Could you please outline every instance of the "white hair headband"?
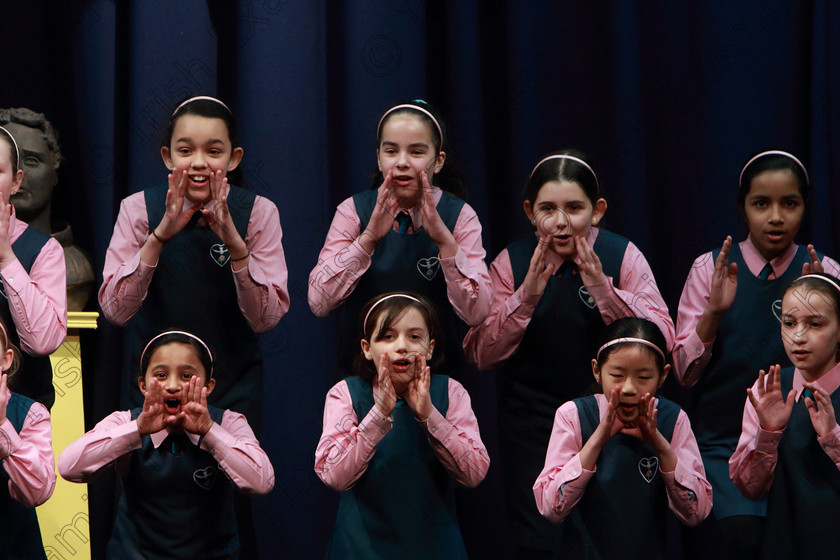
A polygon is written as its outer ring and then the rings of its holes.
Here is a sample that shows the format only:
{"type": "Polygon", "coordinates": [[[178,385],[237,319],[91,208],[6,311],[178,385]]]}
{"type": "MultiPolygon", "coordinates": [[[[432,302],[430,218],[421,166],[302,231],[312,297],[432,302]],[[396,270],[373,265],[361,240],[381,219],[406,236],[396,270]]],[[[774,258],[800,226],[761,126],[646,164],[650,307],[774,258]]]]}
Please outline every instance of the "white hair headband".
{"type": "Polygon", "coordinates": [[[839,285],[831,279],[821,275],[815,274],[808,274],[800,277],[799,279],[808,278],[814,278],[822,280],[830,284],[840,293],[840,285],[839,285]]]}
{"type": "Polygon", "coordinates": [[[788,157],[798,164],[803,171],[807,183],[810,183],[809,176],[805,167],[800,160],[790,153],[779,150],[770,150],[758,154],[751,158],[742,169],[739,178],[739,185],[741,184],[745,171],[753,162],[759,158],[770,155],[778,155],[788,157]]]}
{"type": "Polygon", "coordinates": [[[141,367],[145,354],[154,341],[158,340],[158,339],[167,335],[178,334],[183,335],[196,341],[205,349],[210,359],[211,369],[210,367],[209,378],[212,378],[213,374],[213,367],[214,363],[213,359],[213,355],[209,348],[204,341],[197,336],[189,332],[172,330],[161,333],[151,339],[142,351],[140,359],[141,367]]]}
{"type": "Polygon", "coordinates": [[[6,133],[6,135],[10,138],[15,149],[15,152],[17,167],[20,168],[20,152],[16,141],[9,131],[4,127],[0,125],[0,130],[6,133]]]}
{"type": "Polygon", "coordinates": [[[533,176],[538,167],[547,161],[554,159],[565,159],[577,162],[589,170],[595,179],[597,192],[600,193],[599,181],[597,176],[591,166],[586,162],[580,158],[571,155],[563,154],[554,154],[546,157],[539,161],[533,169],[529,176],[529,180],[533,176]]]}
{"type": "Polygon", "coordinates": [[[195,96],[184,101],[176,107],[172,114],[172,118],[176,115],[178,111],[186,105],[194,101],[203,100],[211,101],[216,103],[222,106],[226,109],[228,113],[232,115],[232,113],[228,106],[223,102],[215,97],[209,96],[195,96]]]}
{"type": "Polygon", "coordinates": [[[641,338],[631,337],[622,337],[624,338],[619,338],[609,341],[599,348],[596,354],[596,360],[598,360],[603,350],[616,344],[625,343],[638,343],[646,346],[656,351],[657,354],[665,361],[665,355],[659,347],[650,341],[641,338]]]}
{"type": "Polygon", "coordinates": [[[443,138],[442,129],[439,123],[432,113],[419,105],[408,103],[394,106],[385,112],[380,119],[377,128],[377,137],[379,136],[383,122],[389,114],[400,109],[407,108],[415,110],[425,114],[430,118],[436,127],[440,137],[441,149],[443,145],[443,138]]]}
{"type": "Polygon", "coordinates": [[[389,299],[400,297],[415,301],[419,304],[423,305],[421,301],[414,297],[406,294],[390,294],[379,299],[372,305],[368,311],[362,324],[363,330],[370,316],[372,311],[381,303],[389,299]]]}

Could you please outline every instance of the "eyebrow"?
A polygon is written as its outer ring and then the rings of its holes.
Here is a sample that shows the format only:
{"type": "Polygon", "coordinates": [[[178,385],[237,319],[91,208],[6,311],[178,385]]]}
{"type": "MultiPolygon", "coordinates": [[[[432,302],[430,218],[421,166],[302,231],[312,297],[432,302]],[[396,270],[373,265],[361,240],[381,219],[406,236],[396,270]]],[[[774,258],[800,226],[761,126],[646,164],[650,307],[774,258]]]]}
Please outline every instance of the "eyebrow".
{"type": "MultiPolygon", "coordinates": [[[[182,137],[178,139],[177,138],[176,143],[180,142],[193,143],[194,143],[193,139],[188,137],[182,137]]],[[[221,139],[218,139],[214,138],[209,140],[208,140],[206,144],[214,144],[216,143],[222,144],[226,143],[221,139]]]]}
{"type": "MultiPolygon", "coordinates": [[[[430,146],[429,144],[422,142],[418,142],[410,144],[409,143],[409,147],[420,147],[429,148],[430,146]]],[[[383,145],[392,146],[398,146],[398,143],[389,141],[383,141],[382,143],[383,145]]]]}

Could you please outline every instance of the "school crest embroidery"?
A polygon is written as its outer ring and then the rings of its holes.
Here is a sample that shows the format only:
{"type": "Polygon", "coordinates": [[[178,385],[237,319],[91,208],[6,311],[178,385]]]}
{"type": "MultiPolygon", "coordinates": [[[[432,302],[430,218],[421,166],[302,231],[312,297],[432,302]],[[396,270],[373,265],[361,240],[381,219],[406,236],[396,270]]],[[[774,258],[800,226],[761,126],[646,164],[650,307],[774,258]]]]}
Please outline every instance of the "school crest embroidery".
{"type": "Polygon", "coordinates": [[[430,257],[428,258],[422,258],[417,261],[417,269],[424,278],[429,281],[433,281],[440,267],[439,257],[430,257]]]}
{"type": "Polygon", "coordinates": [[[659,459],[655,456],[651,457],[644,457],[639,461],[638,468],[641,475],[646,481],[647,483],[651,483],[657,472],[659,459]]]}
{"type": "Polygon", "coordinates": [[[591,296],[585,286],[581,286],[578,292],[579,296],[581,300],[589,309],[594,309],[596,306],[595,298],[591,296]]]}
{"type": "Polygon", "coordinates": [[[193,474],[193,480],[198,486],[208,491],[212,486],[216,476],[217,471],[216,467],[211,465],[203,469],[196,470],[193,474]]]}
{"type": "Polygon", "coordinates": [[[782,304],[781,300],[775,300],[771,306],[771,311],[778,321],[781,321],[782,304]]]}
{"type": "Polygon", "coordinates": [[[212,259],[218,266],[223,267],[227,264],[230,259],[230,255],[228,250],[226,246],[222,243],[218,243],[211,246],[210,251],[210,255],[212,259]]]}

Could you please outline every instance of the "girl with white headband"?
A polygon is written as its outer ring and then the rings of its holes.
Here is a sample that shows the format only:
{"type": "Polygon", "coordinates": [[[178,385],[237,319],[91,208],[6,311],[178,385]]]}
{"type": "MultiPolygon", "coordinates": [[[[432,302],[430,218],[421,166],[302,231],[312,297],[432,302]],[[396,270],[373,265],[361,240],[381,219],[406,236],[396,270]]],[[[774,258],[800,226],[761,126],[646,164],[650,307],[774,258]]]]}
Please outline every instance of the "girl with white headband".
{"type": "Polygon", "coordinates": [[[207,344],[191,332],[167,331],[157,335],[146,344],[139,358],[140,372],[137,383],[145,398],[141,407],[112,413],[63,451],[57,464],[62,477],[72,482],[88,482],[109,467],[115,466],[123,490],[107,551],[109,558],[209,558],[228,559],[241,558],[239,533],[234,508],[234,492],[259,496],[268,493],[274,485],[274,471],[266,453],[262,450],[247,420],[242,414],[207,405],[216,385],[214,356],[207,344]]]}
{"type": "Polygon", "coordinates": [[[734,483],[746,497],[756,499],[764,495],[768,496],[766,529],[761,539],[761,558],[770,560],[796,558],[831,558],[837,555],[836,531],[840,523],[840,427],[837,420],[840,407],[840,365],[837,358],[840,345],[840,279],[824,273],[806,274],[791,283],[784,292],[781,310],[781,338],[786,354],[793,366],[783,368],[777,363],[759,371],[758,381],[748,390],[743,410],[742,427],[736,450],[729,461],[729,473],[734,483]]]}
{"type": "Polygon", "coordinates": [[[492,294],[481,237],[481,226],[474,210],[465,202],[462,179],[447,158],[445,128],[442,121],[427,102],[416,100],[394,105],[381,117],[377,130],[377,168],[372,189],[352,196],[339,205],[315,267],[309,277],[308,300],[313,313],[321,318],[340,305],[338,363],[342,375],[349,375],[358,344],[355,329],[360,309],[373,296],[393,290],[410,290],[427,297],[440,311],[444,334],[439,344],[446,343],[442,373],[457,376],[463,362],[460,344],[464,323],[470,326],[480,324],[489,313],[492,294]]]}
{"type": "MultiPolygon", "coordinates": [[[[132,195],[122,201],[105,262],[99,303],[108,321],[127,328],[126,371],[134,375],[144,343],[162,329],[176,327],[199,335],[220,355],[212,404],[244,413],[256,427],[260,424],[262,381],[262,358],[258,335],[274,327],[288,309],[287,273],[278,210],[272,201],[228,183],[227,174],[238,168],[243,156],[232,111],[221,100],[201,95],[180,103],[172,113],[160,152],[168,173],[168,182],[132,195]]],[[[129,406],[138,406],[144,401],[136,386],[129,383],[123,395],[129,406]]]]}
{"type": "Polygon", "coordinates": [[[10,198],[20,188],[24,174],[21,164],[23,159],[16,141],[6,128],[0,126],[0,295],[0,317],[9,327],[8,335],[11,342],[19,346],[28,357],[20,373],[13,381],[12,389],[42,403],[49,409],[54,402],[55,396],[49,355],[61,345],[66,335],[67,298],[66,293],[66,268],[63,250],[58,241],[18,219],[10,198]]]}
{"type": "Polygon", "coordinates": [[[481,325],[470,330],[462,344],[468,357],[482,369],[499,367],[498,384],[500,440],[509,522],[519,558],[550,558],[555,527],[541,517],[534,504],[531,487],[544,462],[555,411],[563,403],[584,394],[591,382],[592,343],[605,326],[622,317],[639,316],[652,320],[666,336],[669,347],[673,340],[673,324],[645,257],[630,240],[598,227],[607,209],[596,174],[584,155],[577,151],[567,150],[548,155],[535,166],[525,186],[523,208],[536,231],[503,249],[489,268],[495,294],[491,313],[481,325]]]}
{"type": "Polygon", "coordinates": [[[356,374],[337,383],[326,396],[322,436],[316,451],[315,472],[329,487],[342,492],[335,526],[325,558],[346,560],[443,558],[456,560],[468,558],[457,520],[453,492],[455,483],[474,488],[482,481],[490,464],[467,393],[461,384],[446,376],[431,373],[440,326],[435,309],[421,296],[411,293],[389,293],[370,300],[360,315],[362,339],[356,362],[356,374]]]}
{"type": "Polygon", "coordinates": [[[50,414],[44,405],[9,389],[14,380],[14,376],[20,373],[21,357],[19,350],[9,338],[5,323],[0,318],[0,455],[2,459],[3,483],[0,487],[0,501],[3,505],[3,521],[0,525],[0,541],[4,558],[43,560],[48,559],[43,546],[35,508],[48,500],[53,493],[56,480],[52,443],[50,414]]]}
{"type": "Polygon", "coordinates": [[[674,403],[656,395],[668,373],[666,340],[654,323],[640,318],[621,318],[605,328],[595,359],[591,361],[592,373],[604,392],[567,402],[557,410],[544,467],[532,489],[539,511],[553,522],[563,522],[558,531],[557,550],[565,558],[585,559],[606,558],[666,559],[666,506],[686,525],[695,525],[707,517],[712,505],[712,492],[687,415],[674,403]]]}
{"type": "Polygon", "coordinates": [[[772,150],[759,153],[747,161],[740,175],[737,206],[749,229],[747,238],[737,244],[728,235],[720,248],[700,256],[694,262],[683,289],[677,317],[677,339],[673,354],[676,378],[684,385],[693,386],[688,412],[691,416],[708,475],[715,492],[715,504],[709,520],[696,529],[686,532],[686,554],[689,559],[721,558],[738,559],[759,558],[766,506],[766,499],[752,500],[744,497],[729,479],[728,460],[734,451],[740,431],[744,392],[754,381],[754,372],[773,364],[790,365],[778,333],[782,294],[788,284],[802,273],[825,270],[837,274],[840,270],[835,261],[815,251],[813,246],[797,245],[794,241],[802,223],[810,191],[808,173],[798,158],[787,152],[772,150]]]}

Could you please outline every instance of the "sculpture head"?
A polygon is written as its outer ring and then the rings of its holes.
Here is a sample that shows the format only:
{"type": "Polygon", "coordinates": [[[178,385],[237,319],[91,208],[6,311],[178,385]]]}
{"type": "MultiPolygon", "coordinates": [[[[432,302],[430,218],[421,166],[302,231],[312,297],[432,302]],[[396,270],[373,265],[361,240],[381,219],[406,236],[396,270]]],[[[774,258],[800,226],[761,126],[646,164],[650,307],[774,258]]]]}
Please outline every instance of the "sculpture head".
{"type": "Polygon", "coordinates": [[[45,231],[49,234],[49,211],[52,192],[58,181],[58,169],[62,160],[58,142],[58,134],[44,115],[25,108],[0,109],[0,126],[4,126],[14,136],[21,153],[21,169],[25,172],[19,191],[11,197],[11,201],[19,218],[27,222],[40,222],[46,225],[45,231]]]}

